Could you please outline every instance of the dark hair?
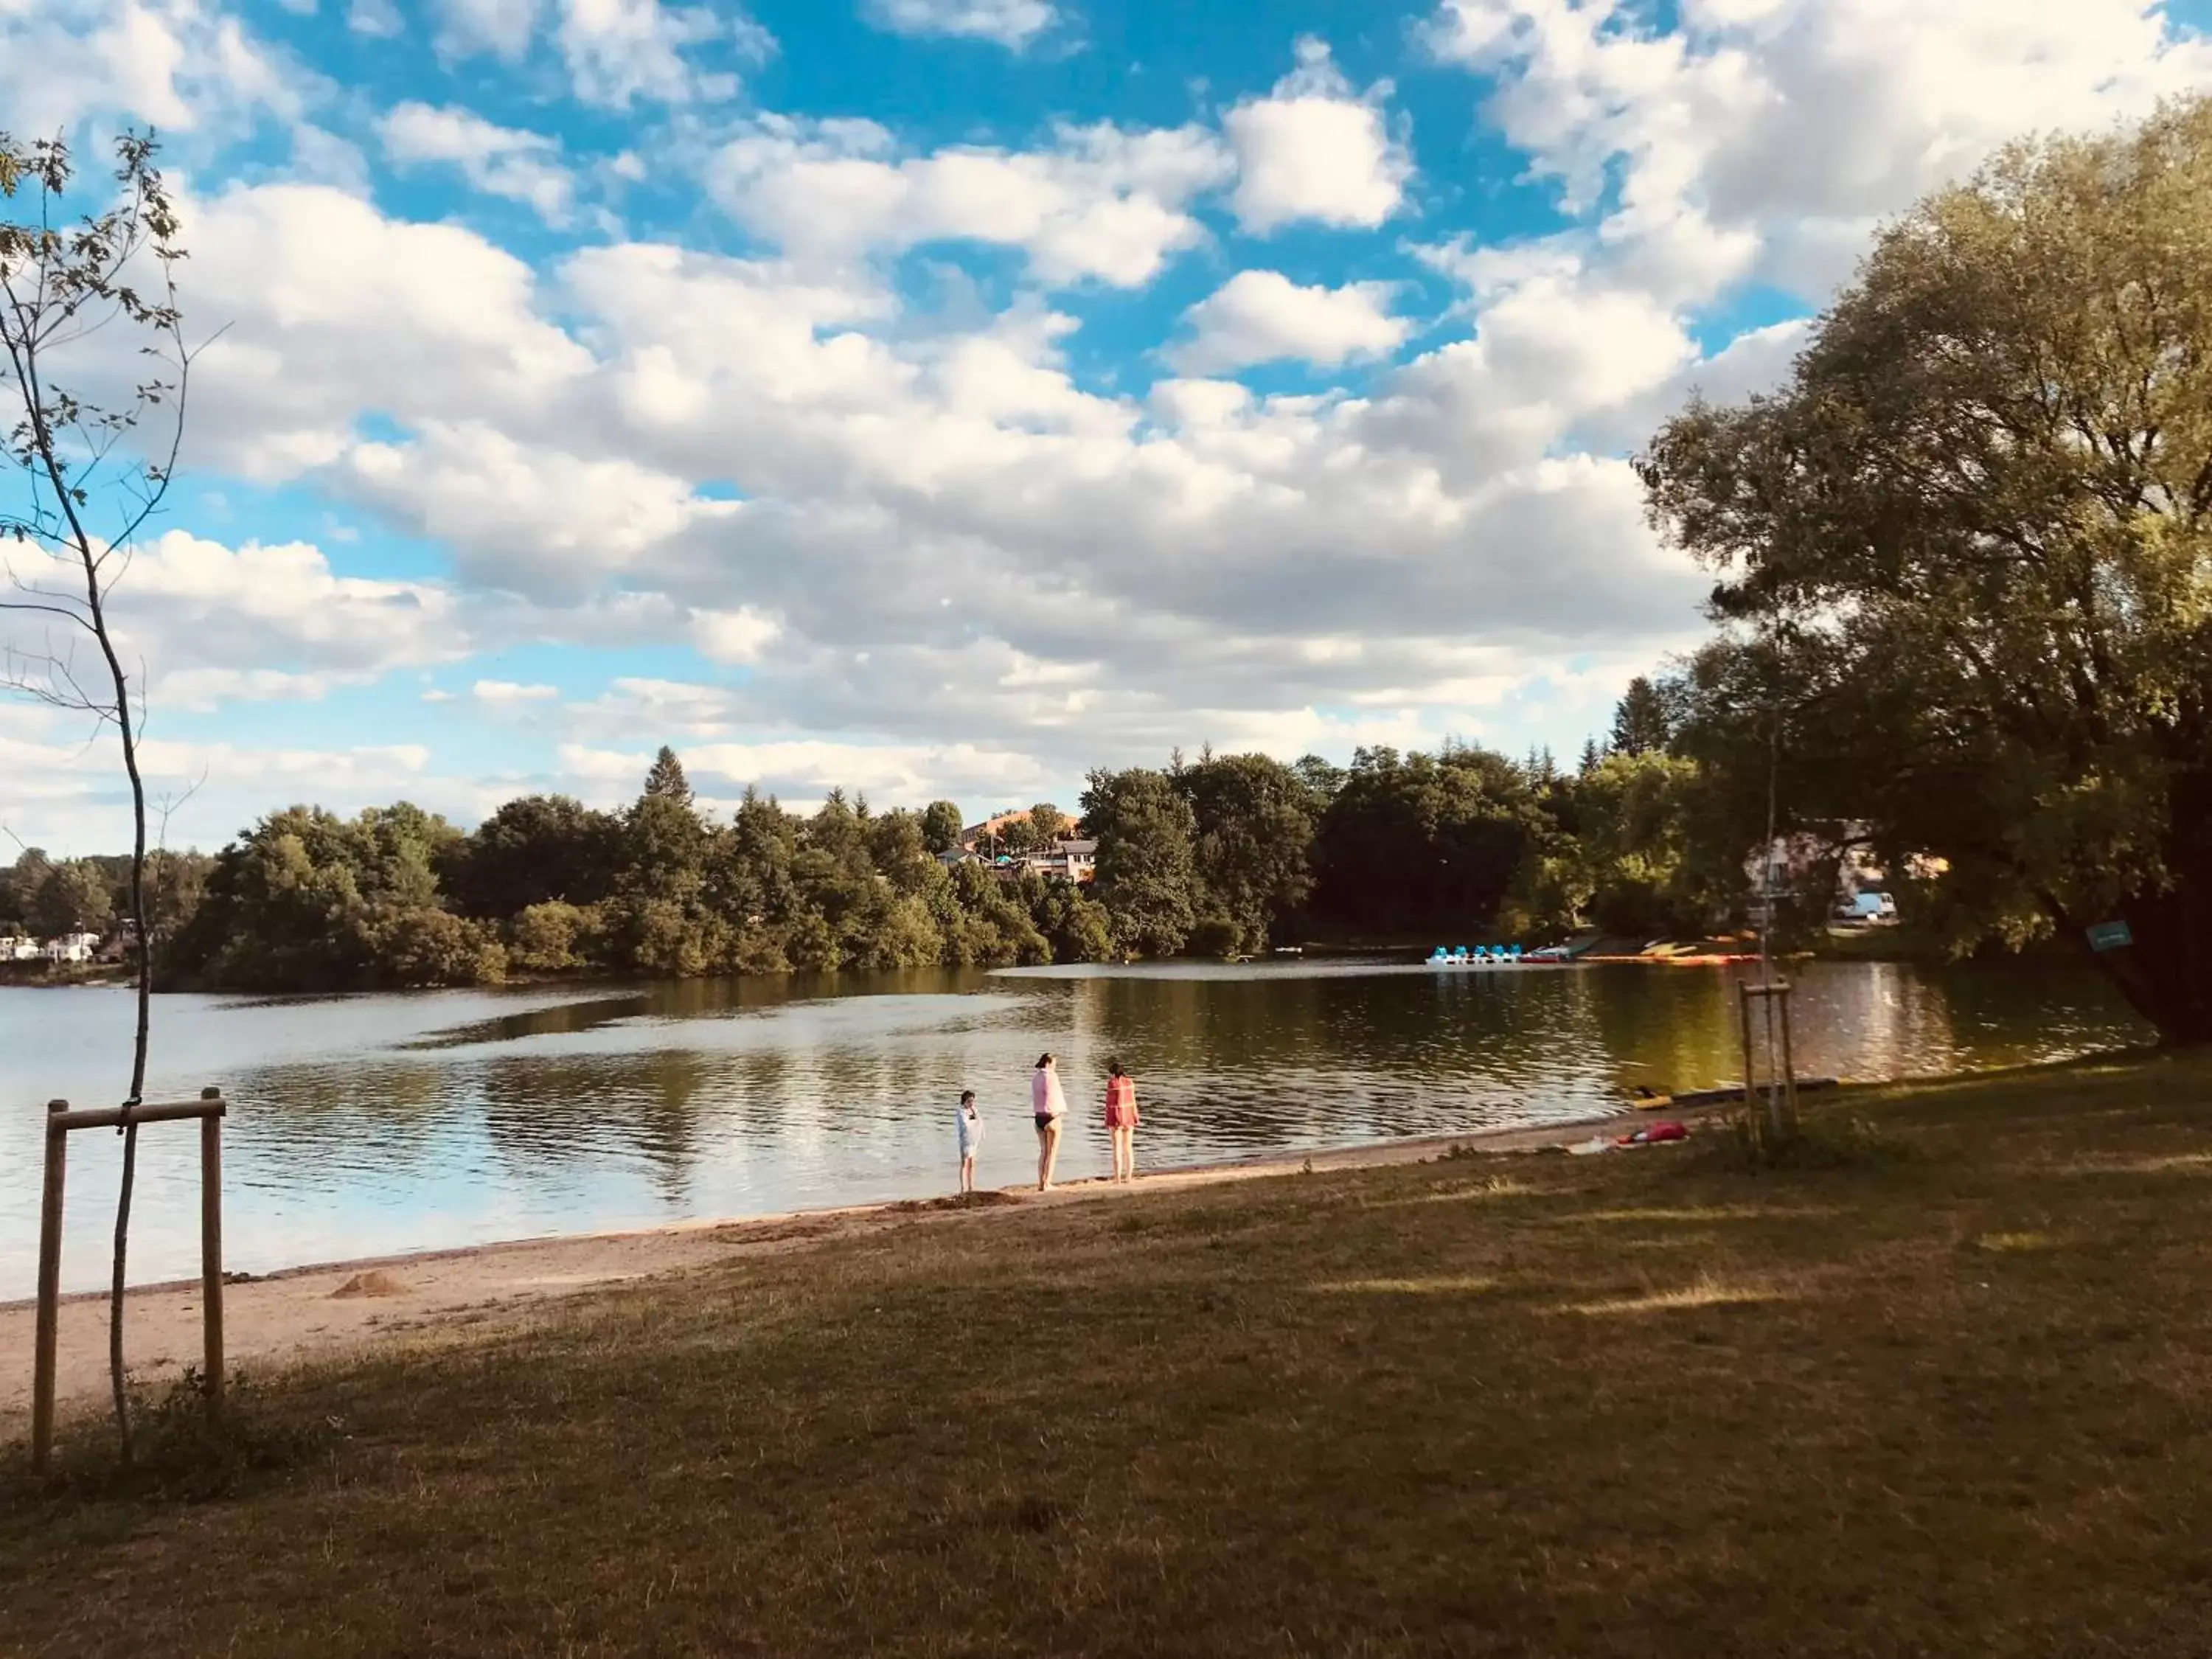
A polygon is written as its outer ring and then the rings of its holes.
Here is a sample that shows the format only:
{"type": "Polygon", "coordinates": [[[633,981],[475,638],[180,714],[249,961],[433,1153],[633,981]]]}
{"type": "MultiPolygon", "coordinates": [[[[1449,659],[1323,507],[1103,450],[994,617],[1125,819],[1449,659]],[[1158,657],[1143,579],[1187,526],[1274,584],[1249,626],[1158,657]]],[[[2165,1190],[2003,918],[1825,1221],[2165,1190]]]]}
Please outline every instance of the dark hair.
{"type": "Polygon", "coordinates": [[[1053,1063],[1054,1058],[1052,1053],[1047,1052],[1041,1054],[1036,1065],[1037,1068],[1042,1068],[1053,1063]]]}
{"type": "Polygon", "coordinates": [[[1123,1069],[1118,1058],[1109,1060],[1109,1075],[1117,1076],[1124,1075],[1123,1069]]]}
{"type": "Polygon", "coordinates": [[[971,1090],[962,1091],[959,1099],[959,1103],[964,1105],[972,1103],[975,1097],[975,1091],[971,1090]]]}

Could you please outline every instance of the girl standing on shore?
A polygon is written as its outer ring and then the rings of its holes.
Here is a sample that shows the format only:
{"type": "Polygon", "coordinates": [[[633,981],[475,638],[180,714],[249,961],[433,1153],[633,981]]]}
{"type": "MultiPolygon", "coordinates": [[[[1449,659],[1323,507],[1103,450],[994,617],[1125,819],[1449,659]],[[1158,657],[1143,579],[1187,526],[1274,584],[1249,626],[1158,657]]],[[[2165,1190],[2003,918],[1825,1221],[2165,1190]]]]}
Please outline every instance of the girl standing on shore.
{"type": "Polygon", "coordinates": [[[1042,1054],[1032,1075],[1032,1104],[1039,1145],[1038,1191],[1049,1191],[1054,1170],[1066,1102],[1053,1054],[1048,1052],[1042,1054]]]}
{"type": "Polygon", "coordinates": [[[983,1135],[984,1127],[977,1110],[973,1090],[962,1091],[957,1117],[960,1166],[960,1194],[966,1195],[974,1193],[975,1160],[983,1135]]]}
{"type": "Polygon", "coordinates": [[[1139,1120],[1133,1083],[1116,1059],[1109,1060],[1109,1074],[1106,1086],[1104,1119],[1111,1141],[1114,1181],[1133,1181],[1134,1173],[1133,1134],[1139,1120]]]}

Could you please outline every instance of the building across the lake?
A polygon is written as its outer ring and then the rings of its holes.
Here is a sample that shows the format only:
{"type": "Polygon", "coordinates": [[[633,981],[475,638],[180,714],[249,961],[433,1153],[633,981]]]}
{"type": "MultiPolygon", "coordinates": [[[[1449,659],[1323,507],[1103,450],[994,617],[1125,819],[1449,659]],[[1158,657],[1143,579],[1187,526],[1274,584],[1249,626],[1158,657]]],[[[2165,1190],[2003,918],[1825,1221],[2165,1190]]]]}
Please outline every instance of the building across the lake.
{"type": "Polygon", "coordinates": [[[1047,878],[1085,885],[1095,879],[1097,847],[1095,839],[1060,837],[1046,847],[1010,850],[1004,844],[1012,826],[1030,824],[1033,815],[1030,810],[1007,810],[962,830],[959,846],[937,855],[948,868],[968,863],[985,864],[1000,879],[1011,880],[1031,871],[1047,878]]]}
{"type": "Polygon", "coordinates": [[[1089,839],[1065,839],[1055,842],[1050,848],[1011,853],[986,854],[967,845],[938,854],[939,861],[949,869],[965,864],[982,865],[1001,880],[1013,880],[1027,872],[1078,885],[1091,883],[1096,878],[1097,842],[1089,839]]]}

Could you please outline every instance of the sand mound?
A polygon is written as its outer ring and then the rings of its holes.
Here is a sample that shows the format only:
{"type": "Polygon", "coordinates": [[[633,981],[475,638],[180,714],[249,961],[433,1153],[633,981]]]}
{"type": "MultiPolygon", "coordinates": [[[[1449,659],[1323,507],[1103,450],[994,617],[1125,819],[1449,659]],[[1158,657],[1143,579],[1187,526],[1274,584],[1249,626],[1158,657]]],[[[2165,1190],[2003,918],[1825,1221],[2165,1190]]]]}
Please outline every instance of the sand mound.
{"type": "Polygon", "coordinates": [[[407,1288],[403,1282],[390,1273],[380,1269],[353,1275],[331,1294],[333,1298],[396,1296],[404,1293],[407,1288]]]}

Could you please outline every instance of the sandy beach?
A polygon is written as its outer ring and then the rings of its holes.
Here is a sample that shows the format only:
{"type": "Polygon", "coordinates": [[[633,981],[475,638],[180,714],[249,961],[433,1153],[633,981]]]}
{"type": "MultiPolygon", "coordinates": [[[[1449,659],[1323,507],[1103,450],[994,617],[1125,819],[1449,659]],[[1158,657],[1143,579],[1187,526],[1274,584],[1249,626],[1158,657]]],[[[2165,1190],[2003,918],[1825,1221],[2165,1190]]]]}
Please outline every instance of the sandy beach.
{"type": "MultiPolygon", "coordinates": [[[[554,1237],[295,1267],[227,1285],[223,1311],[229,1370],[253,1373],[383,1345],[463,1340],[526,1323],[562,1297],[633,1280],[685,1273],[745,1255],[780,1253],[831,1236],[917,1224],[960,1211],[957,1200],[895,1202],[726,1220],[692,1220],[646,1231],[554,1237]]],[[[1134,1190],[1281,1176],[1304,1169],[1411,1163],[1462,1145],[1498,1153],[1531,1151],[1601,1133],[1624,1133],[1652,1115],[1629,1112],[1583,1121],[1407,1139],[1141,1174],[1133,1189],[1100,1179],[1068,1182],[1043,1195],[1022,1187],[979,1194],[983,1207],[1109,1201],[1134,1190]]],[[[130,1370],[141,1382],[160,1386],[198,1361],[201,1347],[200,1285],[198,1279],[132,1288],[126,1330],[130,1370]]],[[[108,1296],[88,1291],[64,1298],[60,1312],[58,1396],[64,1413],[106,1398],[108,1296]]],[[[28,1300],[0,1305],[0,1435],[25,1433],[29,1416],[34,1307],[28,1300]]],[[[1665,1115],[1695,1116],[1687,1108],[1665,1115]]]]}

